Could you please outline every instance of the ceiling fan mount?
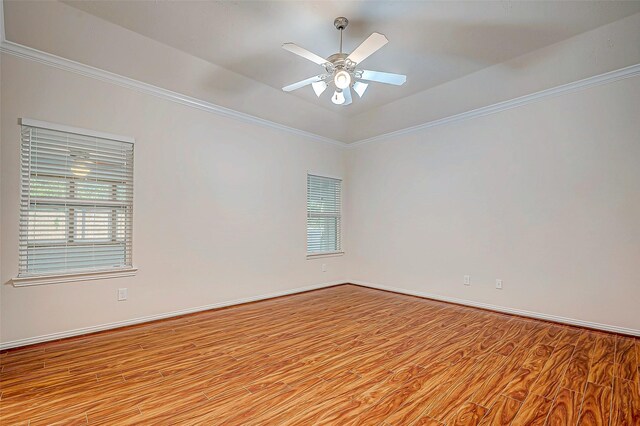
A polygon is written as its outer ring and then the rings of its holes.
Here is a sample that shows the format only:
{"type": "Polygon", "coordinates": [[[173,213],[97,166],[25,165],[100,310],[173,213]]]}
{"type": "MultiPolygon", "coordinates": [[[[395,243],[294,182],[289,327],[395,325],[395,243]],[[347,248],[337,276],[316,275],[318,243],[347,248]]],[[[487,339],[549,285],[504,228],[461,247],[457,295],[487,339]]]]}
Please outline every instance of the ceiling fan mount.
{"type": "Polygon", "coordinates": [[[336,17],[334,21],[334,26],[339,30],[343,30],[347,27],[349,22],[347,18],[345,17],[336,17]]]}
{"type": "Polygon", "coordinates": [[[382,34],[374,32],[350,54],[342,52],[342,32],[348,25],[348,19],[344,17],[339,17],[334,20],[334,25],[340,32],[340,51],[325,59],[293,43],[285,43],[282,47],[287,50],[323,66],[325,73],[311,77],[305,80],[283,87],[283,91],[289,92],[310,84],[318,97],[331,85],[336,89],[331,98],[333,103],[346,106],[352,103],[351,88],[362,98],[370,82],[378,82],[395,85],[403,85],[407,79],[405,75],[365,70],[357,67],[362,61],[382,47],[388,42],[387,38],[382,34]]]}

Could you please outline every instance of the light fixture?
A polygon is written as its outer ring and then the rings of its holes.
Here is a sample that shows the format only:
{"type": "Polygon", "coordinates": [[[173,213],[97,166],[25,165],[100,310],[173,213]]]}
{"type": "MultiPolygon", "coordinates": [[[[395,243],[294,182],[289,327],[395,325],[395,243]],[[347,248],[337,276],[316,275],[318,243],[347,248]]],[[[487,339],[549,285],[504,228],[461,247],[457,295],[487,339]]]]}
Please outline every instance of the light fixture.
{"type": "Polygon", "coordinates": [[[334,82],[337,88],[342,89],[348,88],[351,82],[351,76],[348,72],[344,70],[340,70],[335,74],[334,78],[334,82]]]}
{"type": "Polygon", "coordinates": [[[342,90],[337,90],[334,93],[333,97],[332,95],[332,102],[335,104],[340,105],[344,104],[345,100],[344,93],[343,95],[342,90]]]}
{"type": "Polygon", "coordinates": [[[333,104],[347,106],[353,103],[352,88],[362,98],[370,83],[375,82],[399,86],[406,82],[406,75],[362,69],[360,64],[368,57],[388,43],[387,39],[383,34],[374,32],[354,50],[350,53],[343,52],[343,31],[347,28],[348,19],[344,17],[337,17],[334,21],[334,26],[340,33],[339,51],[325,58],[293,43],[284,43],[281,47],[290,52],[317,64],[323,68],[322,73],[286,86],[281,89],[286,92],[290,92],[311,85],[315,93],[319,98],[329,85],[337,89],[331,97],[333,104]]]}
{"type": "Polygon", "coordinates": [[[368,86],[368,85],[369,84],[358,81],[354,83],[353,88],[355,92],[360,96],[358,97],[362,97],[368,86]]]}
{"type": "Polygon", "coordinates": [[[73,164],[70,168],[71,172],[76,176],[83,177],[87,176],[90,172],[89,166],[90,162],[85,160],[75,160],[73,164]]]}
{"type": "Polygon", "coordinates": [[[315,93],[318,97],[324,92],[327,87],[327,83],[323,81],[318,81],[311,84],[315,93]]]}

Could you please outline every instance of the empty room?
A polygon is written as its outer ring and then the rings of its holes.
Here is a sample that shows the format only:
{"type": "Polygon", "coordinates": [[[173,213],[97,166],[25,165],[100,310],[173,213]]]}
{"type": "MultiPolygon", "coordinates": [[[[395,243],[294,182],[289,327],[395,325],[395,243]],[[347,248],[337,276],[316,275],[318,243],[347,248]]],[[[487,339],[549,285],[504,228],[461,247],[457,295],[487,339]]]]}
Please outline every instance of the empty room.
{"type": "Polygon", "coordinates": [[[0,0],[0,425],[401,425],[574,425],[640,426],[640,0],[627,1],[179,0],[0,0]]]}

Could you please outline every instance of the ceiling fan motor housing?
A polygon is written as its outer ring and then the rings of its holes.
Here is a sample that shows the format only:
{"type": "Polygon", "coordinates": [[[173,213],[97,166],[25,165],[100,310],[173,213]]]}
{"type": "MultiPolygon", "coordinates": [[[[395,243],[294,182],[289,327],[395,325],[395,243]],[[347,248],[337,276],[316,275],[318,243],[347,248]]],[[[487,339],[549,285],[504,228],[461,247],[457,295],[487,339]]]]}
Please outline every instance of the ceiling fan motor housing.
{"type": "Polygon", "coordinates": [[[353,61],[347,59],[348,55],[347,53],[335,53],[327,58],[327,62],[325,65],[325,69],[327,73],[333,76],[338,72],[342,70],[346,71],[351,74],[352,79],[352,83],[355,78],[359,78],[355,69],[356,65],[353,61]]]}

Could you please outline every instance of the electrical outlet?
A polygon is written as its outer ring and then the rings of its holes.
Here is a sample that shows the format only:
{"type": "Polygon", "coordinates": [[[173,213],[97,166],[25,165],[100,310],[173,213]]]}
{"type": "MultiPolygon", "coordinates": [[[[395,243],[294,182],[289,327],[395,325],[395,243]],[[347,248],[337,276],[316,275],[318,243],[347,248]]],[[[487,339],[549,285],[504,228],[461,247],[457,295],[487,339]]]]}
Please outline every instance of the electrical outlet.
{"type": "Polygon", "coordinates": [[[503,281],[500,279],[496,279],[496,289],[502,289],[503,287],[503,281]]]}
{"type": "Polygon", "coordinates": [[[123,301],[127,300],[128,294],[127,288],[119,288],[118,291],[118,301],[123,301]]]}
{"type": "Polygon", "coordinates": [[[326,272],[327,270],[327,264],[322,264],[321,266],[321,270],[322,272],[326,272]]]}
{"type": "Polygon", "coordinates": [[[468,275],[464,275],[464,285],[465,285],[469,286],[470,284],[470,276],[468,275]]]}

